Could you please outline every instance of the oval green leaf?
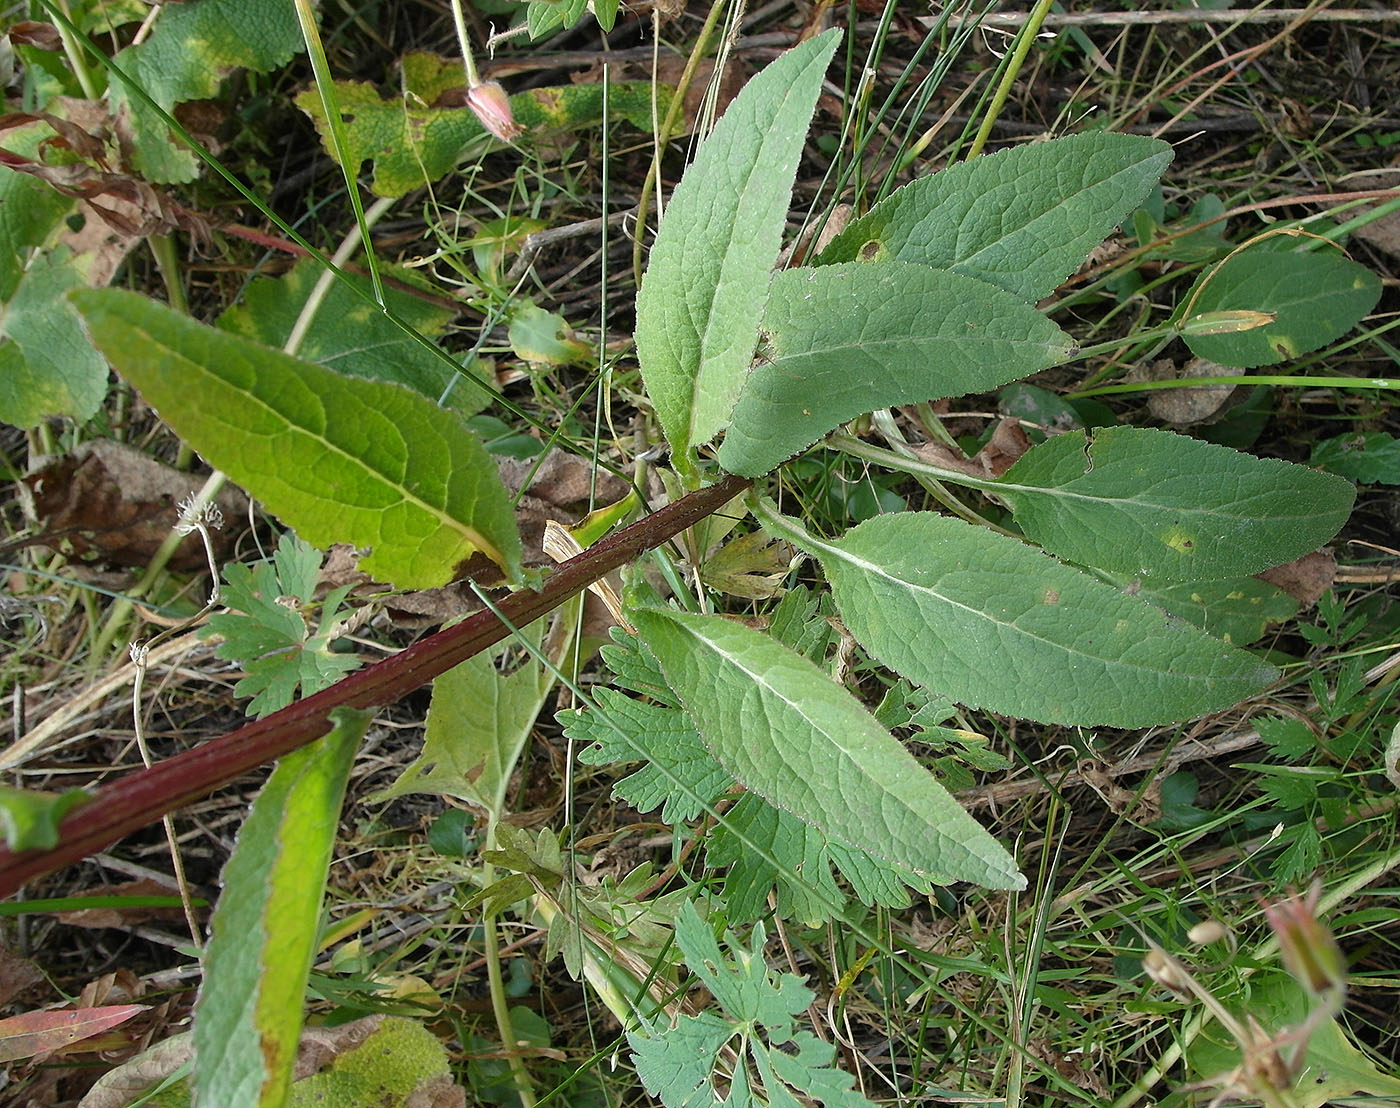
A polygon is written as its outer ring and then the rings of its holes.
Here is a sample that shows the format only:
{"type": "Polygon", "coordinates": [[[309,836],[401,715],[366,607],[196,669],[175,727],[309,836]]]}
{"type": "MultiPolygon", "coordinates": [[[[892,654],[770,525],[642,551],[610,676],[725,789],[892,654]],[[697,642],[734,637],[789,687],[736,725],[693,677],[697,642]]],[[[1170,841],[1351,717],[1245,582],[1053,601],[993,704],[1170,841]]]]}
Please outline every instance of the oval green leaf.
{"type": "Polygon", "coordinates": [[[1310,553],[1333,537],[1346,521],[1355,498],[1355,488],[1345,479],[1277,459],[1264,459],[1169,432],[1143,428],[1117,427],[1060,434],[1026,452],[991,489],[1008,502],[1023,533],[1059,558],[1107,570],[1170,580],[1203,580],[1251,575],[1310,553]]]}
{"type": "Polygon", "coordinates": [[[1024,889],[1026,883],[1011,857],[846,690],[806,659],[765,635],[722,617],[649,609],[633,612],[633,619],[716,760],[739,782],[775,806],[849,844],[942,881],[964,880],[992,888],[1024,889]]]}
{"type": "Polygon", "coordinates": [[[1016,540],[937,514],[910,512],[877,517],[849,530],[840,541],[822,542],[782,524],[779,531],[821,559],[838,608],[850,632],[877,660],[910,679],[968,706],[1050,723],[1136,727],[1174,722],[1221,710],[1258,691],[1278,675],[1272,667],[1016,540]]]}
{"type": "Polygon", "coordinates": [[[779,252],[796,167],[824,73],[841,35],[835,28],[786,53],[748,83],[727,110],[674,191],[650,255],[648,270],[637,299],[636,346],[644,382],[679,467],[686,468],[691,448],[710,439],[727,424],[748,372],[771,273],[779,252]]]}
{"type": "Polygon", "coordinates": [[[1249,368],[1280,363],[1316,350],[1347,333],[1374,308],[1381,294],[1381,281],[1372,271],[1331,250],[1299,253],[1281,250],[1265,243],[1233,256],[1202,276],[1188,297],[1192,317],[1226,311],[1251,311],[1275,315],[1274,322],[1242,332],[1182,336],[1194,355],[1225,366],[1249,368]]]}
{"type": "Polygon", "coordinates": [[[890,262],[878,265],[848,264],[784,271],[774,276],[762,325],[758,362],[749,373],[718,458],[726,470],[751,477],[764,474],[849,419],[877,408],[954,396],[990,388],[1066,360],[1073,348],[1072,340],[1044,316],[1010,294],[978,280],[912,263],[890,262]]]}
{"type": "Polygon", "coordinates": [[[1094,132],[1014,148],[957,164],[901,188],[843,230],[821,254],[818,263],[898,259],[956,271],[990,283],[1032,302],[1050,293],[1083,262],[1090,252],[1143,202],[1173,157],[1169,145],[1156,139],[1094,132]]]}
{"type": "Polygon", "coordinates": [[[509,499],[491,458],[458,416],[401,387],[377,381],[355,379],[203,325],[137,294],[112,289],[83,291],[71,295],[95,344],[114,366],[207,461],[227,473],[310,543],[325,548],[338,541],[374,549],[359,565],[368,573],[405,589],[445,585],[473,554],[483,552],[515,580],[520,574],[521,547],[509,499]]]}

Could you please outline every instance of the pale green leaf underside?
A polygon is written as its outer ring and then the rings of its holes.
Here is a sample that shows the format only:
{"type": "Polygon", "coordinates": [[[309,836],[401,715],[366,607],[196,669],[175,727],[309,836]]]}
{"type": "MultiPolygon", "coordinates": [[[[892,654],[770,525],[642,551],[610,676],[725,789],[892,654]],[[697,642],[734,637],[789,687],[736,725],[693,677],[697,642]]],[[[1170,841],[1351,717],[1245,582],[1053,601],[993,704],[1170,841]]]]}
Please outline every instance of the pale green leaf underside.
{"type": "Polygon", "coordinates": [[[767,636],[724,618],[650,609],[636,611],[634,620],[717,761],[744,786],[780,808],[857,847],[940,880],[964,880],[995,888],[1023,888],[1025,882],[1008,854],[848,692],[807,661],[767,636]]]}
{"type": "MultiPolygon", "coordinates": [[[[389,787],[370,798],[375,804],[410,792],[452,796],[465,800],[495,820],[501,813],[507,784],[554,680],[553,673],[532,658],[507,675],[497,668],[505,646],[472,657],[435,680],[421,753],[389,787]]],[[[519,633],[530,647],[538,651],[548,620],[539,620],[519,633]]]]}
{"type": "Polygon", "coordinates": [[[1277,318],[1269,324],[1246,331],[1211,335],[1189,335],[1184,339],[1194,354],[1223,366],[1249,368],[1280,363],[1307,354],[1346,334],[1374,308],[1381,294],[1381,281],[1372,271],[1331,250],[1297,253],[1257,247],[1231,257],[1196,283],[1200,293],[1191,303],[1191,315],[1239,310],[1273,313],[1277,318]]]}
{"type": "Polygon", "coordinates": [[[837,605],[850,632],[878,660],[909,679],[969,706],[1051,723],[1137,727],[1174,722],[1223,709],[1256,692],[1277,675],[1270,666],[1021,543],[952,518],[912,512],[877,517],[850,530],[840,541],[804,543],[822,562],[837,605]]]}
{"type": "Polygon", "coordinates": [[[328,736],[283,758],[253,804],[223,875],[223,892],[213,918],[195,1024],[196,1061],[195,1082],[203,1103],[233,1106],[283,1105],[291,1080],[304,1009],[306,982],[313,958],[328,867],[338,826],[344,791],[357,747],[373,714],[339,707],[331,714],[336,725],[328,736]]]}
{"type": "Polygon", "coordinates": [[[46,416],[65,415],[82,424],[95,414],[106,396],[108,379],[106,362],[87,341],[77,314],[63,296],[87,284],[80,262],[62,246],[36,259],[27,269],[9,300],[0,306],[0,406],[0,421],[27,428],[40,423],[46,416]]]}
{"type": "Polygon", "coordinates": [[[991,388],[1066,360],[1074,344],[1058,327],[1016,297],[982,281],[912,263],[890,262],[878,264],[855,263],[784,271],[774,276],[762,325],[758,362],[749,373],[718,456],[723,468],[752,477],[767,472],[847,420],[877,408],[955,396],[991,388]]]}
{"type": "Polygon", "coordinates": [[[1115,427],[1057,435],[1023,455],[993,489],[1008,502],[1023,532],[1059,558],[1107,570],[1172,580],[1204,580],[1253,574],[1307,554],[1332,538],[1348,518],[1356,493],[1349,481],[1295,464],[1254,456],[1168,432],[1143,428],[1115,427]]]}
{"type": "Polygon", "coordinates": [[[457,568],[479,550],[516,578],[520,571],[520,543],[508,496],[490,457],[457,416],[398,386],[346,377],[244,339],[199,324],[148,299],[118,289],[77,292],[73,297],[96,345],[170,425],[208,461],[231,476],[310,543],[325,548],[338,541],[374,549],[360,564],[366,572],[403,588],[436,587],[452,579],[457,568]]]}
{"type": "Polygon", "coordinates": [[[841,34],[833,29],[784,54],[754,79],[735,98],[674,191],[650,254],[649,267],[637,300],[636,344],[643,380],[669,442],[682,467],[691,448],[708,440],[724,427],[737,400],[752,357],[772,268],[779,252],[792,183],[825,70],[841,34]]]}
{"type": "Polygon", "coordinates": [[[1051,293],[1115,227],[1142,203],[1172,158],[1170,146],[1156,139],[1094,132],[1010,149],[957,164],[899,189],[841,232],[820,256],[819,263],[899,259],[963,273],[1000,287],[1029,302],[1051,293]]]}

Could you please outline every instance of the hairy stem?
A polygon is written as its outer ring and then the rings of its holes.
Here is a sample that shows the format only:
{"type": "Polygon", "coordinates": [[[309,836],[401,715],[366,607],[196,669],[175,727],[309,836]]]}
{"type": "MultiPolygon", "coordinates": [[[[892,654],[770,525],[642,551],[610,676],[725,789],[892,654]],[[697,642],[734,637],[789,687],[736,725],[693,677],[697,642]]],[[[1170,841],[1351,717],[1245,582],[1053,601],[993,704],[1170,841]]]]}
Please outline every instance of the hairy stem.
{"type": "Polygon", "coordinates": [[[0,847],[0,896],[12,895],[23,883],[78,861],[131,833],[198,799],[247,772],[314,741],[332,729],[326,713],[340,705],[364,708],[386,706],[470,657],[506,638],[511,632],[552,611],[605,574],[628,563],[720,509],[749,485],[748,479],[730,475],[715,484],[696,491],[604,539],[561,565],[538,592],[520,590],[503,599],[495,612],[488,609],[277,713],[97,789],[92,800],[73,810],[60,826],[60,844],[52,849],[16,853],[0,847]]]}

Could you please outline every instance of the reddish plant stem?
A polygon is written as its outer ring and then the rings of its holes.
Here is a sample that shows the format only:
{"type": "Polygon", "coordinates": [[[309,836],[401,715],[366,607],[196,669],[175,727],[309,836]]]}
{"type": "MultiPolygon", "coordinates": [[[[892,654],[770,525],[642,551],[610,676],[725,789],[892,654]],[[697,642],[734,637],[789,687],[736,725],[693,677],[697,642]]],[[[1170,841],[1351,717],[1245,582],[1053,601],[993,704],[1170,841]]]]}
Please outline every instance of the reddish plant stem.
{"type": "Polygon", "coordinates": [[[747,479],[730,475],[716,484],[692,493],[608,537],[561,565],[538,592],[519,590],[498,604],[502,619],[487,609],[272,715],[95,790],[94,798],[72,811],[61,823],[58,847],[15,853],[0,846],[0,897],[14,894],[24,883],[78,861],[243,775],[319,738],[331,729],[326,713],[340,705],[367,708],[385,706],[508,636],[511,632],[552,611],[604,575],[632,561],[715,512],[750,485],[747,479]]]}

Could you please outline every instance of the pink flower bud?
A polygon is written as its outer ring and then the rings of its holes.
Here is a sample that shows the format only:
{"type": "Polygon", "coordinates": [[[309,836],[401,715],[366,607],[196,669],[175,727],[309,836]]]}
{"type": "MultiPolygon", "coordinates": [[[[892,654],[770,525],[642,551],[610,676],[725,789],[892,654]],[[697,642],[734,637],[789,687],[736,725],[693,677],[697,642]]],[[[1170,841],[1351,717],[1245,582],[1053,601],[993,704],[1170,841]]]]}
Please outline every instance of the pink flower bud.
{"type": "Polygon", "coordinates": [[[494,81],[485,81],[470,88],[467,93],[467,104],[486,129],[495,137],[505,142],[510,142],[524,130],[514,119],[507,94],[499,83],[494,81]]]}

